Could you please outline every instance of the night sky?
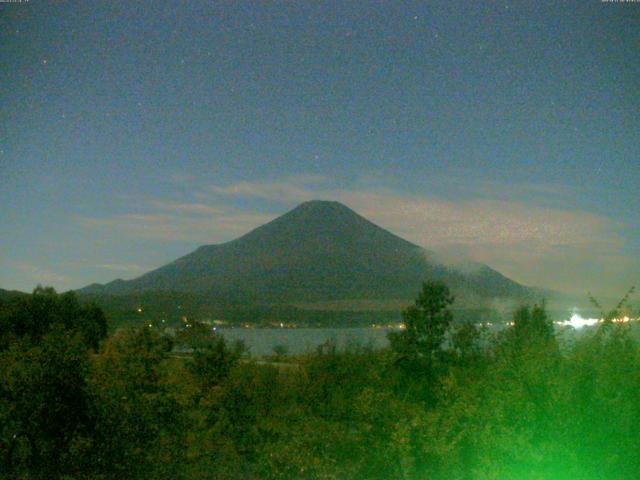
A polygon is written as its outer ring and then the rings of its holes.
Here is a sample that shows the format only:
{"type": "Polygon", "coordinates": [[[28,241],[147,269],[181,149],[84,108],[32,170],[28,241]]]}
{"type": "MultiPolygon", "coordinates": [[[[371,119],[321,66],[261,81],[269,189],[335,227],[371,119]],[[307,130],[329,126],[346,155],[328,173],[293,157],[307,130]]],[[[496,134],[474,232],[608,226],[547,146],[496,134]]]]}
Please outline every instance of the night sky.
{"type": "Polygon", "coordinates": [[[311,198],[338,200],[392,232],[452,259],[469,258],[487,263],[516,281],[576,293],[620,295],[640,278],[640,3],[564,2],[306,2],[101,1],[63,2],[33,0],[0,5],[0,288],[30,290],[39,282],[63,290],[121,278],[132,278],[203,245],[230,240],[311,198]]]}

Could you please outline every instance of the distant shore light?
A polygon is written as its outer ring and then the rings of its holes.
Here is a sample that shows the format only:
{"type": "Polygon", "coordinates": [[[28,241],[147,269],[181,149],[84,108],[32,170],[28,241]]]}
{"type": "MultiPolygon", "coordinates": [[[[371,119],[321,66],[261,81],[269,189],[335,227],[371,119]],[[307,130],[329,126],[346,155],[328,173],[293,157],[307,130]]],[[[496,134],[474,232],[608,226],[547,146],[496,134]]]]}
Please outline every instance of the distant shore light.
{"type": "Polygon", "coordinates": [[[570,326],[577,329],[587,326],[594,326],[601,320],[593,318],[589,318],[585,319],[575,312],[568,321],[557,322],[557,324],[566,326],[570,326]]]}

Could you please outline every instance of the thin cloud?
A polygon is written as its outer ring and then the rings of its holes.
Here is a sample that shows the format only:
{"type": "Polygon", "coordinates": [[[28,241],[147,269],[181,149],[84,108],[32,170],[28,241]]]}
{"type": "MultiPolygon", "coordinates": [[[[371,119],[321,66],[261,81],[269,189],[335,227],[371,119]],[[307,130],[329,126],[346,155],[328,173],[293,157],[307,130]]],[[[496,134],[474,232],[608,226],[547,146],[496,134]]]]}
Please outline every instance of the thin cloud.
{"type": "Polygon", "coordinates": [[[67,284],[69,281],[69,277],[41,267],[32,264],[19,262],[14,264],[15,268],[26,276],[32,284],[53,285],[67,284]]]}
{"type": "Polygon", "coordinates": [[[224,215],[226,212],[224,208],[203,204],[205,203],[191,203],[171,202],[156,200],[152,200],[151,205],[159,209],[179,212],[187,214],[210,215],[224,215]]]}
{"type": "Polygon", "coordinates": [[[396,232],[402,232],[408,239],[425,246],[432,246],[452,244],[493,244],[507,246],[524,242],[537,241],[549,244],[568,245],[603,243],[609,245],[621,245],[622,239],[612,233],[616,224],[604,217],[584,212],[534,206],[523,203],[494,200],[481,200],[452,202],[423,197],[397,195],[392,192],[373,193],[365,192],[342,192],[339,198],[365,216],[396,232]]]}
{"type": "Polygon", "coordinates": [[[203,243],[214,243],[230,240],[258,226],[271,220],[275,216],[257,213],[240,211],[234,209],[218,210],[207,212],[200,209],[196,213],[183,210],[173,213],[155,213],[147,214],[131,213],[102,218],[84,217],[79,218],[80,223],[89,228],[107,231],[116,232],[121,236],[126,237],[164,241],[185,241],[203,243]]]}
{"type": "Polygon", "coordinates": [[[382,188],[375,191],[315,188],[313,184],[303,185],[294,180],[287,179],[279,182],[241,182],[223,187],[211,187],[212,191],[242,198],[256,197],[281,203],[298,202],[316,198],[333,199],[343,202],[367,218],[414,242],[427,247],[454,244],[485,244],[509,245],[532,241],[537,241],[549,244],[567,245],[599,243],[618,247],[623,240],[613,233],[619,226],[606,217],[580,211],[538,206],[519,201],[484,199],[449,201],[417,195],[404,195],[382,188]]]}
{"type": "Polygon", "coordinates": [[[213,185],[208,188],[211,193],[225,196],[240,197],[251,197],[282,202],[301,202],[313,198],[314,192],[320,188],[329,180],[325,176],[303,175],[290,177],[281,181],[269,181],[253,182],[243,181],[224,186],[219,186],[213,185]]]}

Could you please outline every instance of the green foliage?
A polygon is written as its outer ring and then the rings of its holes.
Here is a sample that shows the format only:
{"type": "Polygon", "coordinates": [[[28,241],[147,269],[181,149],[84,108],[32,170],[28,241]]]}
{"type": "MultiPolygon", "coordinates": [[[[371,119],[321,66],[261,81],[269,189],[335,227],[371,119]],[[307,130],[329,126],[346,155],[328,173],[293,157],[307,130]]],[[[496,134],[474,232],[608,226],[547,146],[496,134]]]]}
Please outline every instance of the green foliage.
{"type": "Polygon", "coordinates": [[[405,328],[399,332],[390,332],[388,336],[395,363],[406,376],[407,391],[430,404],[436,399],[434,394],[441,371],[446,365],[446,359],[451,353],[445,344],[453,319],[452,313],[449,308],[454,299],[445,283],[434,281],[424,282],[421,291],[414,304],[402,312],[405,328]]]}
{"type": "Polygon", "coordinates": [[[79,469],[78,458],[73,452],[94,429],[90,403],[86,390],[86,380],[88,369],[89,349],[97,349],[100,342],[106,335],[106,318],[96,306],[81,305],[73,293],[58,294],[51,288],[37,287],[31,295],[13,296],[0,305],[0,456],[0,471],[26,476],[33,474],[54,478],[65,472],[73,472],[79,469]]]}
{"type": "Polygon", "coordinates": [[[3,464],[1,470],[23,474],[38,472],[45,476],[54,477],[65,471],[74,471],[75,465],[69,449],[91,430],[88,400],[85,390],[85,378],[87,367],[86,347],[79,334],[69,335],[61,329],[55,328],[42,336],[37,344],[32,344],[24,340],[15,342],[6,350],[0,353],[0,435],[2,441],[3,464]],[[21,443],[28,448],[20,454],[16,448],[21,443]]]}
{"type": "Polygon", "coordinates": [[[194,321],[190,322],[183,321],[183,323],[176,333],[176,344],[182,347],[198,351],[208,347],[213,341],[215,336],[210,326],[203,323],[194,321]]]}
{"type": "Polygon", "coordinates": [[[392,350],[398,357],[398,362],[406,368],[420,370],[430,373],[442,352],[445,335],[451,324],[453,317],[449,307],[455,301],[448,288],[444,283],[431,281],[423,283],[422,290],[414,304],[402,312],[405,327],[404,331],[390,333],[389,338],[392,350]]]}
{"type": "Polygon", "coordinates": [[[88,393],[92,406],[92,413],[96,427],[90,451],[84,452],[91,468],[99,473],[128,477],[147,476],[156,471],[168,472],[177,467],[176,457],[180,458],[182,449],[183,421],[179,404],[171,396],[167,381],[164,359],[171,346],[166,339],[161,337],[152,329],[143,327],[139,330],[123,330],[118,332],[106,342],[99,354],[91,358],[91,369],[88,381],[88,393]]]}
{"type": "Polygon", "coordinates": [[[207,343],[194,350],[192,362],[188,364],[189,368],[205,392],[207,390],[213,386],[218,385],[228,376],[231,369],[235,366],[246,349],[243,343],[238,342],[231,347],[228,346],[223,336],[217,335],[209,338],[207,343]]]}
{"type": "Polygon", "coordinates": [[[287,357],[271,365],[242,356],[242,349],[204,331],[185,337],[195,349],[189,358],[171,351],[173,343],[152,328],[120,329],[93,351],[77,321],[47,319],[46,305],[76,320],[79,307],[62,308],[74,303],[43,291],[41,298],[0,305],[0,314],[13,328],[0,355],[0,478],[92,478],[279,479],[362,479],[503,480],[594,479],[620,480],[640,477],[637,453],[640,449],[640,347],[636,325],[609,323],[577,335],[572,343],[560,342],[543,306],[522,307],[514,313],[513,324],[494,336],[473,323],[453,324],[447,309],[453,300],[445,286],[426,284],[415,305],[404,312],[407,330],[392,338],[391,348],[385,352],[353,344],[341,350],[330,341],[307,355],[287,357]]]}
{"type": "Polygon", "coordinates": [[[551,342],[554,338],[554,329],[552,321],[547,316],[544,305],[535,305],[531,308],[528,306],[523,306],[516,310],[513,320],[514,326],[513,332],[518,345],[523,345],[540,342],[545,343],[551,342]]]}
{"type": "Polygon", "coordinates": [[[272,349],[273,353],[276,360],[281,360],[285,358],[289,352],[289,349],[287,345],[277,344],[272,347],[272,349]]]}
{"type": "Polygon", "coordinates": [[[44,288],[39,286],[34,290],[32,295],[16,297],[1,306],[0,311],[0,349],[5,348],[16,339],[27,338],[33,342],[37,342],[48,332],[53,328],[62,328],[66,330],[80,333],[89,347],[96,349],[100,341],[106,337],[107,329],[106,318],[100,309],[94,305],[81,305],[73,291],[58,295],[53,288],[44,288]]]}

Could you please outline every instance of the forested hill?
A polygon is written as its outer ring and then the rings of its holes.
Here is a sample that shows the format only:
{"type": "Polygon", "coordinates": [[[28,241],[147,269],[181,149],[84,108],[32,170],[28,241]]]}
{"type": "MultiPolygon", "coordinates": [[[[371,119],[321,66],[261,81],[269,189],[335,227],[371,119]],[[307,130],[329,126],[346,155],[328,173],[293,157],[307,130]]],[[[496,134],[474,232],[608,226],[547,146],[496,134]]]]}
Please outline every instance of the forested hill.
{"type": "Polygon", "coordinates": [[[0,288],[0,302],[2,301],[6,301],[14,299],[14,298],[23,297],[27,295],[27,293],[15,290],[8,290],[0,288]]]}

